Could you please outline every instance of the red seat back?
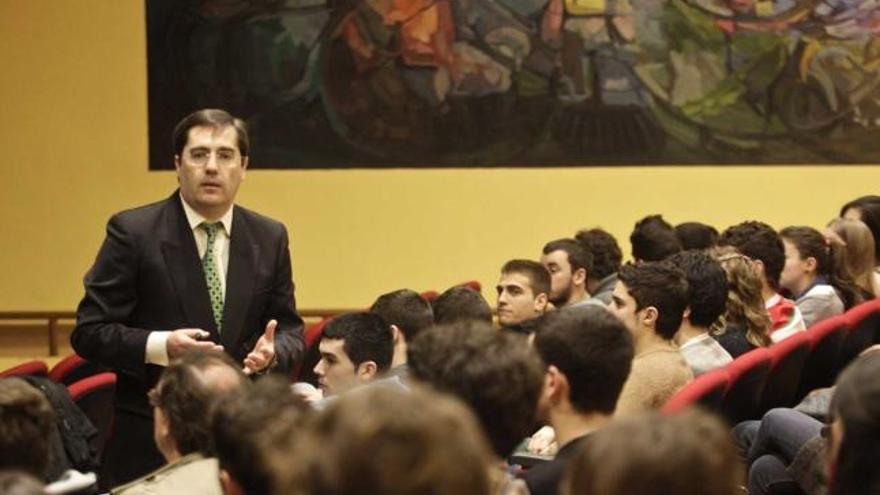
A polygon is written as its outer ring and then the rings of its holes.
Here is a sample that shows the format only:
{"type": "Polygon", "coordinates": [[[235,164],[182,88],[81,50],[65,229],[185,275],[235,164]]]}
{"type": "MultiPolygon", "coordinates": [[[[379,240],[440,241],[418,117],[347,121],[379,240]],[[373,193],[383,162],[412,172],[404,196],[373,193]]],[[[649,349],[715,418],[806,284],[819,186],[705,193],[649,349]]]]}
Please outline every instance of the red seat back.
{"type": "Polygon", "coordinates": [[[769,349],[771,360],[771,368],[762,395],[762,399],[759,407],[762,413],[772,408],[779,407],[793,407],[796,403],[803,370],[812,350],[811,342],[804,332],[797,332],[791,336],[773,345],[769,349]]]}
{"type": "Polygon", "coordinates": [[[429,290],[421,293],[420,294],[421,297],[430,303],[432,303],[438,298],[440,294],[437,291],[433,290],[429,290]]]}
{"type": "Polygon", "coordinates": [[[730,382],[730,376],[727,370],[723,368],[719,368],[700,375],[683,387],[664,404],[662,411],[666,413],[676,413],[693,405],[700,405],[712,411],[720,413],[722,401],[730,382]]]}
{"type": "Polygon", "coordinates": [[[31,360],[2,371],[0,371],[0,378],[5,378],[9,377],[26,375],[46,377],[48,374],[48,368],[45,362],[41,360],[31,360]]]}
{"type": "Polygon", "coordinates": [[[841,348],[838,363],[838,371],[844,368],[864,350],[877,342],[878,328],[880,328],[880,299],[873,299],[851,309],[844,314],[849,328],[841,348]]]}
{"type": "Polygon", "coordinates": [[[323,331],[326,326],[333,318],[331,317],[326,317],[306,330],[304,336],[304,342],[305,346],[304,350],[303,359],[296,365],[292,375],[292,382],[305,381],[315,384],[316,379],[312,370],[320,359],[320,354],[318,348],[323,331]]]}
{"type": "Polygon", "coordinates": [[[105,367],[86,360],[75,354],[66,357],[57,363],[48,373],[48,378],[54,382],[66,385],[70,385],[85,378],[104,372],[109,370],[105,367]]]}
{"type": "Polygon", "coordinates": [[[471,281],[464,282],[457,285],[457,286],[462,287],[467,287],[472,289],[477,292],[481,292],[482,288],[481,284],[479,281],[475,280],[469,280],[471,281]]]}
{"type": "Polygon", "coordinates": [[[759,409],[762,394],[772,363],[769,351],[765,348],[757,348],[738,357],[726,367],[730,375],[730,384],[722,402],[722,413],[733,425],[747,419],[758,419],[761,415],[759,409]]]}
{"type": "Polygon", "coordinates": [[[82,410],[98,430],[98,434],[95,438],[93,446],[100,459],[113,423],[113,400],[116,383],[116,373],[105,372],[82,379],[68,386],[68,390],[73,400],[82,410]]]}
{"type": "Polygon", "coordinates": [[[812,351],[808,357],[804,367],[799,388],[798,397],[803,399],[810,391],[830,386],[834,383],[838,369],[839,356],[842,345],[848,331],[847,319],[841,314],[821,321],[809,328],[805,333],[811,344],[812,351]]]}

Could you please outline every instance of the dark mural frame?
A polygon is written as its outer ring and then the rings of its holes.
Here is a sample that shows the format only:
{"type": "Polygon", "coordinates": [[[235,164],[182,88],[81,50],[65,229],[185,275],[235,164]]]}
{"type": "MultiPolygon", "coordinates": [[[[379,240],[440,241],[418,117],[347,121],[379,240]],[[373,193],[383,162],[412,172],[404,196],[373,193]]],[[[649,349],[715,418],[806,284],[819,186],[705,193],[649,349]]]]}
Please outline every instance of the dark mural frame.
{"type": "Polygon", "coordinates": [[[589,165],[770,164],[871,164],[880,156],[880,33],[880,11],[859,12],[860,1],[823,0],[194,0],[145,0],[147,16],[150,169],[172,169],[171,132],[177,120],[197,108],[224,108],[248,121],[252,138],[251,168],[287,169],[421,167],[492,167],[589,165]]]}

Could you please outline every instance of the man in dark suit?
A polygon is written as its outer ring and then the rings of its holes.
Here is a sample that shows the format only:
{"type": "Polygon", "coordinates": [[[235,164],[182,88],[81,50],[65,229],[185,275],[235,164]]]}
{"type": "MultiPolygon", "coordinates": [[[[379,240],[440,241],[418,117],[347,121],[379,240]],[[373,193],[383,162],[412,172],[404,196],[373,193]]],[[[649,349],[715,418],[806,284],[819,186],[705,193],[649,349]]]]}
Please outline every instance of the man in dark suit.
{"type": "Polygon", "coordinates": [[[76,327],[71,336],[72,346],[81,357],[112,367],[117,373],[113,430],[103,456],[102,485],[108,488],[141,476],[164,463],[154,445],[152,412],[146,393],[155,385],[164,366],[190,349],[224,349],[250,374],[269,371],[289,372],[303,354],[302,320],[296,312],[287,234],[282,224],[232,203],[248,166],[248,138],[244,123],[221,110],[200,110],[184,118],[175,129],[173,138],[179,190],[162,201],[116,214],[108,222],[107,235],[94,263],[84,279],[85,295],[78,308],[76,327]]]}

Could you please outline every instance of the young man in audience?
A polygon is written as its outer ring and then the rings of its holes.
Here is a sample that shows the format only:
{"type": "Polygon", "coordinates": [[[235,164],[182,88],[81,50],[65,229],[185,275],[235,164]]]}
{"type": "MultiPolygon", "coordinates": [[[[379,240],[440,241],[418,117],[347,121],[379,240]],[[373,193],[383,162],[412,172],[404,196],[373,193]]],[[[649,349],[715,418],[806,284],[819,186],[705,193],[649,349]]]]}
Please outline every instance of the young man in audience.
{"type": "Polygon", "coordinates": [[[259,495],[272,493],[276,480],[270,467],[272,460],[280,456],[289,462],[287,447],[290,441],[302,433],[308,420],[311,416],[312,410],[304,401],[290,392],[288,381],[278,375],[269,375],[258,380],[253,387],[233,396],[227,397],[218,404],[212,420],[212,435],[220,469],[220,479],[225,495],[259,495]]]}
{"type": "Polygon", "coordinates": [[[227,354],[220,352],[193,351],[186,354],[178,361],[172,362],[163,372],[155,388],[149,392],[149,399],[154,411],[154,436],[156,445],[168,464],[141,478],[111,490],[113,495],[130,495],[162,493],[222,494],[217,459],[206,456],[212,451],[211,420],[215,404],[226,395],[236,395],[251,385],[238,364],[227,354]]]}
{"type": "Polygon", "coordinates": [[[439,295],[437,299],[432,303],[435,324],[440,325],[452,324],[461,321],[475,320],[491,324],[493,318],[492,309],[481,293],[469,287],[457,286],[448,289],[439,295]]]}
{"type": "Polygon", "coordinates": [[[683,314],[687,306],[687,283],[682,272],[669,262],[645,262],[622,267],[609,309],[622,321],[634,338],[635,354],[631,373],[623,389],[617,408],[618,414],[628,414],[639,410],[660,408],[672,395],[693,378],[693,374],[672,339],[681,325],[683,314]]]}
{"type": "Polygon", "coordinates": [[[728,294],[728,285],[725,271],[720,263],[704,252],[692,250],[678,253],[669,258],[670,262],[676,265],[684,274],[688,284],[688,304],[680,327],[674,339],[687,363],[696,376],[726,365],[732,361],[731,355],[709,334],[711,327],[725,311],[728,294]]]}
{"type": "Polygon", "coordinates": [[[762,280],[762,294],[772,323],[771,336],[772,341],[778,341],[806,328],[803,317],[795,302],[779,294],[780,277],[785,264],[785,249],[781,238],[777,232],[767,224],[756,221],[747,221],[727,228],[720,236],[718,242],[719,246],[730,246],[751,259],[762,280]]]}
{"type": "Polygon", "coordinates": [[[434,324],[434,314],[430,303],[413,290],[402,289],[381,295],[371,306],[370,311],[381,317],[391,328],[393,343],[393,356],[389,374],[405,377],[407,370],[406,358],[407,350],[407,343],[412,341],[420,332],[434,324]]]}
{"type": "Polygon", "coordinates": [[[559,449],[554,459],[529,469],[524,476],[531,495],[546,495],[558,493],[559,483],[567,466],[589,439],[590,434],[610,421],[615,409],[619,395],[629,374],[634,354],[632,337],[622,323],[606,309],[593,306],[584,306],[563,309],[546,315],[536,333],[534,345],[547,367],[539,408],[541,419],[553,427],[559,449]]]}
{"type": "MultiPolygon", "coordinates": [[[[465,322],[452,325],[435,327],[424,332],[414,340],[409,351],[409,363],[412,377],[417,381],[462,399],[476,415],[491,444],[497,464],[511,454],[516,446],[534,429],[538,400],[541,393],[544,370],[540,359],[535,352],[524,340],[506,332],[498,332],[488,325],[478,322],[465,322]]],[[[494,476],[501,490],[516,490],[521,481],[513,481],[504,471],[496,470],[494,476]]]]}
{"type": "Polygon", "coordinates": [[[593,269],[592,254],[588,251],[577,241],[573,239],[559,239],[548,243],[542,249],[541,263],[551,275],[551,290],[549,300],[557,308],[576,305],[591,304],[601,305],[601,303],[591,298],[587,288],[588,275],[593,269]]]}
{"type": "Polygon", "coordinates": [[[684,222],[675,226],[674,231],[682,246],[682,250],[693,250],[691,249],[704,250],[709,249],[716,246],[719,233],[715,228],[709,225],[698,222],[684,222]]]}
{"type": "MultiPolygon", "coordinates": [[[[329,322],[323,332],[319,345],[321,359],[314,368],[323,398],[340,394],[358,385],[374,380],[389,369],[393,358],[394,346],[392,332],[387,323],[377,315],[368,311],[341,315],[329,322]]],[[[309,396],[306,400],[316,400],[322,397],[309,396]]]]}
{"type": "Polygon", "coordinates": [[[502,328],[524,334],[530,334],[533,330],[534,320],[543,314],[547,309],[551,290],[551,280],[550,275],[546,268],[536,261],[520,259],[515,259],[507,262],[502,268],[500,279],[496,287],[497,293],[497,305],[498,321],[502,328]]]}
{"type": "Polygon", "coordinates": [[[643,218],[636,223],[630,237],[632,248],[632,256],[635,261],[661,261],[669,256],[682,250],[681,244],[672,226],[660,215],[650,215],[643,218]]]}
{"type": "Polygon", "coordinates": [[[22,379],[15,377],[0,379],[0,469],[23,471],[41,480],[45,480],[49,469],[50,459],[50,437],[55,427],[56,414],[45,395],[22,379]]]}
{"type": "Polygon", "coordinates": [[[601,302],[606,305],[611,302],[611,295],[617,281],[617,274],[622,263],[622,252],[615,238],[603,229],[597,228],[580,230],[575,237],[593,257],[593,270],[587,273],[587,291],[591,294],[593,299],[601,302]]]}

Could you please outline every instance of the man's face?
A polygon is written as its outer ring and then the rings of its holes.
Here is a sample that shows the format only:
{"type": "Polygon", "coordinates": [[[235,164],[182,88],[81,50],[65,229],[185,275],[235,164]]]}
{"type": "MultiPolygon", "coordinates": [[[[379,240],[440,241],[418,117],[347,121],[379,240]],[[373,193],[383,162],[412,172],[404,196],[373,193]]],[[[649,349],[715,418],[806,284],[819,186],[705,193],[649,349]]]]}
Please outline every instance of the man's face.
{"type": "Polygon", "coordinates": [[[546,306],[546,295],[542,294],[536,296],[531,287],[529,278],[524,274],[512,272],[514,273],[503,273],[496,288],[497,292],[497,309],[499,322],[503,325],[515,325],[538,316],[543,313],[546,306]]]}
{"type": "Polygon", "coordinates": [[[232,204],[240,184],[244,179],[247,166],[247,158],[241,156],[238,146],[238,139],[234,127],[228,126],[217,129],[205,126],[198,126],[189,130],[188,139],[181,155],[175,156],[175,164],[181,193],[185,201],[199,213],[211,219],[215,219],[224,214],[232,204]]]}
{"type": "Polygon", "coordinates": [[[548,299],[556,306],[560,307],[564,305],[569,301],[572,292],[573,280],[572,268],[568,258],[568,254],[562,250],[557,250],[547,254],[542,255],[540,261],[549,272],[551,276],[551,292],[548,299]]]}
{"type": "Polygon", "coordinates": [[[637,306],[636,300],[630,295],[628,289],[623,282],[618,281],[613,289],[611,301],[607,307],[626,327],[635,337],[641,330],[642,325],[640,316],[641,312],[636,310],[637,306]]]}
{"type": "Polygon", "coordinates": [[[321,339],[319,346],[321,358],[313,370],[318,377],[319,386],[323,392],[325,397],[338,394],[355,386],[358,382],[357,368],[343,349],[345,340],[341,339],[321,339]]]}

